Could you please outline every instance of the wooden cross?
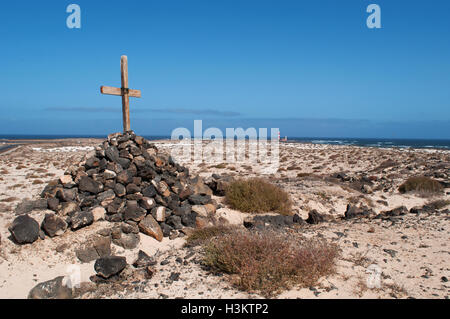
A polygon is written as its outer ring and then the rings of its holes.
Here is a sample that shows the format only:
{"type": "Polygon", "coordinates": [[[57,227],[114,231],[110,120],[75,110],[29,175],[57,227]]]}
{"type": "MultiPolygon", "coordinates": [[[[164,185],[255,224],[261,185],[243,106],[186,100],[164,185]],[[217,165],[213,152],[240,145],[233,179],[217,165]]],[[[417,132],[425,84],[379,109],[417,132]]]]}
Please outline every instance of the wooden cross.
{"type": "Polygon", "coordinates": [[[111,95],[122,96],[122,101],[123,123],[124,133],[129,132],[130,130],[129,100],[129,97],[133,97],[140,98],[141,96],[141,90],[133,90],[129,89],[128,84],[128,65],[127,56],[121,56],[121,88],[111,87],[105,86],[101,86],[101,93],[104,94],[111,95]]]}

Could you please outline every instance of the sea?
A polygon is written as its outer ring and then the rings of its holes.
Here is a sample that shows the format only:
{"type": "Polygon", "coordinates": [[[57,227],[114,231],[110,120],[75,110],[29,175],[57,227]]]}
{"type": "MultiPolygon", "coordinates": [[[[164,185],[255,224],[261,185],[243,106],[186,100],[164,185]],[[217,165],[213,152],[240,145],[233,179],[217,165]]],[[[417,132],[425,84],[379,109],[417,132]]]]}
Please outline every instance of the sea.
{"type": "MultiPolygon", "coordinates": [[[[336,145],[349,145],[365,147],[390,148],[405,148],[428,149],[437,149],[450,150],[450,139],[399,139],[377,138],[336,138],[332,137],[328,138],[306,137],[289,137],[288,142],[336,145]]],[[[53,139],[84,138],[106,138],[106,136],[96,135],[87,136],[85,135],[0,135],[0,150],[11,147],[11,144],[7,145],[2,145],[2,140],[33,140],[38,139],[42,140],[53,139]]],[[[153,140],[170,139],[170,136],[161,136],[151,135],[149,136],[143,136],[149,140],[153,140]]]]}

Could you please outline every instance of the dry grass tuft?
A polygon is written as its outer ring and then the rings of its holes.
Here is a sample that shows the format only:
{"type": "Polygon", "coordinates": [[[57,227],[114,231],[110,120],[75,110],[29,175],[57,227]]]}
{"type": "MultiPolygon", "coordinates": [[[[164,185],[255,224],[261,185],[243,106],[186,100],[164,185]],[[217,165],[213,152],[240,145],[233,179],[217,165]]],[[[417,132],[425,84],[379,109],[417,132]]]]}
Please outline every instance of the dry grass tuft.
{"type": "Polygon", "coordinates": [[[289,194],[277,186],[259,178],[253,178],[246,180],[238,180],[231,183],[226,190],[226,202],[234,209],[244,212],[262,213],[267,212],[276,212],[285,215],[291,215],[292,213],[291,207],[292,205],[289,194]]]}
{"type": "Polygon", "coordinates": [[[433,179],[427,177],[421,176],[415,176],[417,177],[412,177],[406,180],[399,188],[399,192],[403,194],[404,193],[410,192],[414,191],[422,193],[439,193],[443,191],[443,186],[437,181],[433,179]]]}
{"type": "Polygon", "coordinates": [[[287,238],[270,232],[258,233],[243,231],[237,231],[214,238],[204,246],[204,264],[214,270],[233,275],[236,279],[232,281],[238,288],[250,292],[258,292],[267,297],[271,296],[280,292],[284,289],[288,289],[295,285],[306,287],[314,286],[321,277],[334,273],[336,260],[339,254],[339,248],[334,244],[330,244],[324,241],[308,240],[304,239],[300,241],[287,238]]]}

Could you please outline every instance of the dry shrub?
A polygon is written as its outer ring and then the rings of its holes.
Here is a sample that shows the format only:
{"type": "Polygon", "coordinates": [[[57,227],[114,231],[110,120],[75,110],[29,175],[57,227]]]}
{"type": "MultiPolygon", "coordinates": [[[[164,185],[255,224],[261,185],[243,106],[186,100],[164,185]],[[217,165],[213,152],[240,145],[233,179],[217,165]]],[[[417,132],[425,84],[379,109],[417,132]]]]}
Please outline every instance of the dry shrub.
{"type": "Polygon", "coordinates": [[[235,231],[231,233],[217,237],[208,242],[204,248],[204,264],[213,270],[234,275],[239,279],[232,281],[240,289],[251,292],[258,292],[267,297],[278,293],[284,289],[288,289],[295,285],[302,287],[314,286],[320,277],[334,273],[336,260],[339,254],[338,247],[334,244],[330,244],[324,241],[310,240],[304,239],[300,241],[291,239],[269,232],[260,233],[235,231]]]}
{"type": "Polygon", "coordinates": [[[300,178],[307,177],[311,175],[311,173],[301,172],[297,174],[297,177],[300,178]]]}
{"type": "Polygon", "coordinates": [[[448,205],[450,205],[450,200],[436,200],[427,203],[426,206],[432,207],[434,209],[439,210],[447,206],[448,205]]]}
{"type": "Polygon", "coordinates": [[[233,227],[229,226],[221,225],[217,225],[219,226],[214,226],[196,229],[191,233],[188,236],[185,243],[189,246],[195,246],[203,244],[213,238],[219,236],[229,233],[233,231],[233,227]]]}
{"type": "Polygon", "coordinates": [[[380,164],[375,170],[381,170],[392,167],[397,166],[398,164],[397,162],[390,159],[388,159],[380,164]]]}
{"type": "Polygon", "coordinates": [[[212,168],[222,169],[226,168],[227,165],[224,163],[220,163],[222,164],[218,164],[214,166],[209,167],[212,168]]]}
{"type": "Polygon", "coordinates": [[[421,176],[415,176],[417,177],[412,177],[406,180],[399,188],[400,193],[405,193],[413,191],[424,193],[439,193],[443,191],[443,186],[437,181],[433,179],[427,177],[421,176]]]}
{"type": "Polygon", "coordinates": [[[32,184],[35,185],[43,184],[44,182],[42,180],[36,179],[34,180],[33,180],[32,184]]]}
{"type": "Polygon", "coordinates": [[[288,193],[277,186],[270,183],[260,178],[253,178],[245,180],[238,180],[229,184],[226,190],[226,202],[234,209],[244,212],[252,212],[256,213],[271,212],[276,212],[280,214],[287,215],[292,214],[291,207],[292,204],[288,193]]]}
{"type": "Polygon", "coordinates": [[[8,190],[12,190],[17,188],[21,188],[25,185],[21,184],[15,184],[7,187],[8,190]]]}
{"type": "Polygon", "coordinates": [[[19,199],[16,197],[10,197],[6,198],[0,201],[3,202],[13,202],[19,199]]]}
{"type": "Polygon", "coordinates": [[[330,156],[329,157],[330,160],[335,160],[339,158],[341,156],[338,154],[334,154],[330,156]]]}

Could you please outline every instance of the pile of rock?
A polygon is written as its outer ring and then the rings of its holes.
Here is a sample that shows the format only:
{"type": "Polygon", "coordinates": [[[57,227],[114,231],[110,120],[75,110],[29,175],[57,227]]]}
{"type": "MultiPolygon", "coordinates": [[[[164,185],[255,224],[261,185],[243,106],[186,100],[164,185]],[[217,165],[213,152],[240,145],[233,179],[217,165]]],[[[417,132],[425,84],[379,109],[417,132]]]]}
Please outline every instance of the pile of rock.
{"type": "MultiPolygon", "coordinates": [[[[188,169],[176,163],[169,155],[159,152],[155,145],[132,132],[111,134],[100,146],[95,148],[95,153],[88,157],[78,166],[69,167],[64,176],[46,186],[41,195],[42,199],[22,202],[16,209],[16,214],[21,215],[13,223],[10,229],[14,239],[20,244],[34,242],[43,232],[50,237],[59,236],[69,229],[75,231],[103,219],[120,225],[112,235],[113,240],[121,242],[124,246],[135,247],[139,231],[160,241],[165,237],[183,236],[183,229],[202,226],[208,223],[208,216],[216,211],[217,205],[211,197],[213,192],[200,177],[190,178],[188,169]],[[36,208],[53,210],[54,213],[46,215],[40,227],[32,218],[25,215],[36,208]]],[[[223,185],[213,181],[214,187],[220,191],[223,185]]]]}

